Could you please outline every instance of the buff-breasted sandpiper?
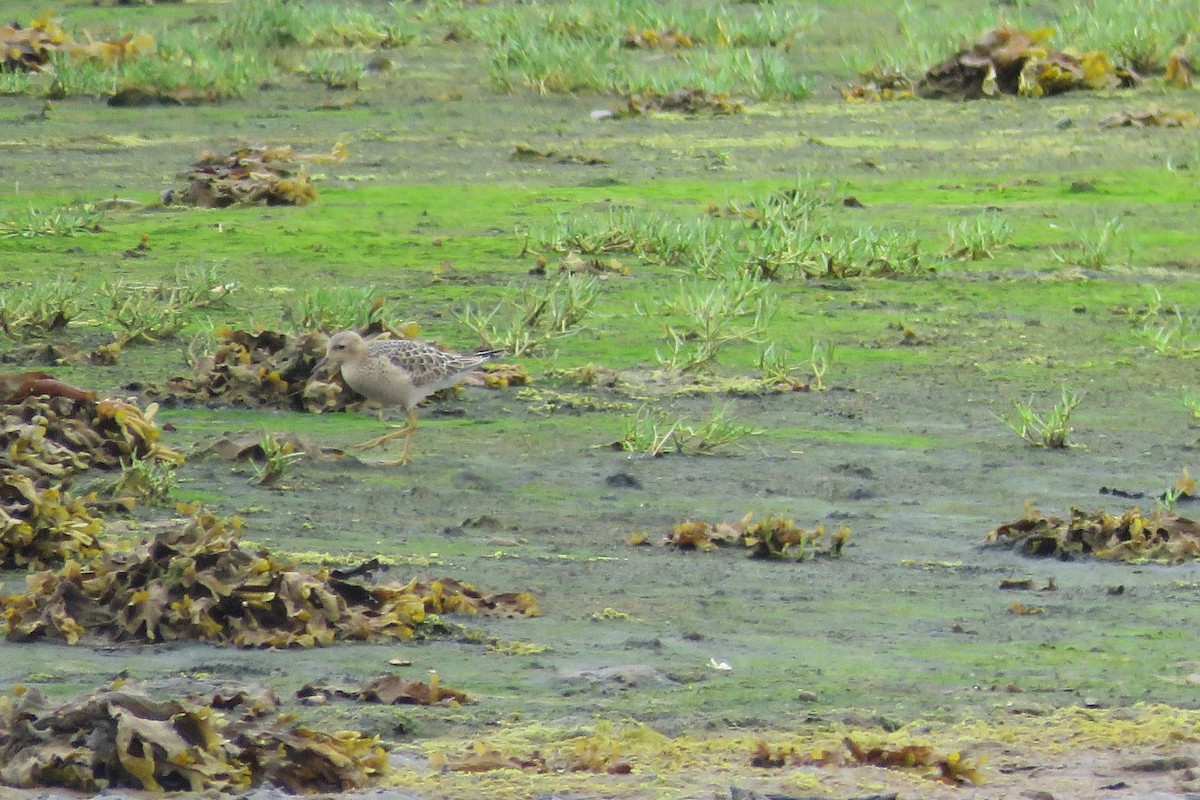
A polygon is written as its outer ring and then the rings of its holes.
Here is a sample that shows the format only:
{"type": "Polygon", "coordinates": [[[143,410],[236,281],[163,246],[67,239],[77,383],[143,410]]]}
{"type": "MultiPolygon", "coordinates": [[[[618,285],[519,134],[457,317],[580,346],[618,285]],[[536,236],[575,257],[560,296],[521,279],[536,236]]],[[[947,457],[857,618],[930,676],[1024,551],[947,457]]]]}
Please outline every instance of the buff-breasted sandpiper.
{"type": "Polygon", "coordinates": [[[403,339],[376,339],[368,341],[352,329],[332,335],[328,343],[326,356],[315,365],[314,373],[325,367],[339,366],[344,382],[359,394],[384,406],[400,406],[405,412],[408,422],[403,427],[355,446],[359,450],[371,449],[400,436],[406,436],[402,454],[398,461],[384,463],[389,466],[407,463],[410,444],[417,425],[415,409],[422,400],[433,393],[456,385],[467,375],[504,351],[490,350],[467,354],[458,354],[446,351],[427,341],[403,339]]]}

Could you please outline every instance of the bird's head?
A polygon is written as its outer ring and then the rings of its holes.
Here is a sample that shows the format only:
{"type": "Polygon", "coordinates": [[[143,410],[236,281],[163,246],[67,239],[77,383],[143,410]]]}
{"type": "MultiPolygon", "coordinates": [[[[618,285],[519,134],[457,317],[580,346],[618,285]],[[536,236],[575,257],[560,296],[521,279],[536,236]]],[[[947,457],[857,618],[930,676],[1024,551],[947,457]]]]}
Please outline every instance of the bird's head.
{"type": "Polygon", "coordinates": [[[358,333],[352,330],[346,330],[338,333],[331,337],[327,345],[326,355],[314,365],[313,372],[320,373],[323,368],[331,368],[339,366],[345,362],[357,358],[367,351],[367,343],[358,333]]]}

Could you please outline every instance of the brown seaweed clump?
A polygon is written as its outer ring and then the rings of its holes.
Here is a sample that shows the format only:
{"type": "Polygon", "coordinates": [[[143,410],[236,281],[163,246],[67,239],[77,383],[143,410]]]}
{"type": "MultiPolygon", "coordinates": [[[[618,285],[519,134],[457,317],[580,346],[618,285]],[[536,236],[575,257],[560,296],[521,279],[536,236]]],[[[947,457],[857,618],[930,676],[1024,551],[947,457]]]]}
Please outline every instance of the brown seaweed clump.
{"type": "Polygon", "coordinates": [[[1069,520],[1045,515],[1030,506],[1022,519],[998,527],[987,536],[987,543],[1013,548],[1024,555],[1039,557],[1055,557],[1066,560],[1082,556],[1126,562],[1157,561],[1171,563],[1200,559],[1200,522],[1170,513],[1156,513],[1146,516],[1134,507],[1117,516],[1101,511],[1086,511],[1072,507],[1069,520]]]}
{"type": "Polygon", "coordinates": [[[204,700],[155,698],[136,688],[117,684],[55,707],[35,688],[17,687],[11,696],[0,697],[0,784],[25,788],[56,786],[93,793],[117,787],[157,792],[200,791],[235,792],[270,782],[293,792],[343,792],[373,783],[387,768],[386,753],[377,740],[352,731],[322,732],[296,725],[285,716],[265,717],[277,706],[273,697],[237,692],[204,700]],[[242,717],[228,720],[219,712],[241,705],[247,708],[242,717]]]}
{"type": "Polygon", "coordinates": [[[323,568],[311,571],[240,544],[240,519],[225,521],[197,507],[180,506],[188,518],[125,552],[108,551],[84,565],[71,561],[59,570],[29,574],[26,593],[0,596],[0,616],[10,640],[60,639],[72,645],[88,634],[121,641],[201,640],[247,647],[314,647],[349,640],[409,639],[417,634],[444,631],[436,613],[467,613],[506,616],[535,616],[539,613],[535,599],[525,592],[485,596],[468,585],[449,580],[374,585],[355,574],[340,575],[323,568]]]}
{"type": "Polygon", "coordinates": [[[269,330],[243,331],[223,327],[217,330],[218,345],[214,354],[197,358],[191,376],[177,376],[168,380],[167,393],[174,399],[200,403],[219,403],[297,411],[340,410],[352,401],[336,378],[321,382],[321,387],[308,388],[313,368],[324,355],[328,337],[322,332],[293,335],[269,330]]]}
{"type": "Polygon", "coordinates": [[[14,390],[11,376],[0,376],[0,471],[27,476],[40,487],[61,483],[75,473],[94,467],[115,469],[132,459],[150,460],[154,459],[177,464],[182,463],[183,457],[160,442],[161,432],[152,420],[158,407],[152,404],[144,410],[131,403],[112,399],[96,400],[93,393],[53,379],[43,373],[25,373],[14,390]]]}
{"type": "Polygon", "coordinates": [[[147,34],[127,34],[118,39],[94,41],[90,39],[83,41],[72,38],[55,20],[51,11],[47,11],[26,26],[16,23],[0,24],[0,71],[38,71],[48,67],[56,54],[64,53],[79,61],[91,61],[112,64],[122,62],[128,58],[155,53],[157,48],[154,38],[147,34]]]}
{"type": "Polygon", "coordinates": [[[131,403],[115,400],[96,400],[93,393],[54,379],[44,373],[25,373],[21,375],[0,375],[0,568],[42,568],[68,560],[84,561],[98,556],[104,547],[101,541],[102,524],[94,516],[95,496],[75,497],[67,489],[77,474],[92,468],[123,469],[136,462],[160,463],[172,466],[182,463],[184,457],[160,442],[161,430],[152,422],[156,408],[153,404],[144,411],[131,403]]]}
{"type": "Polygon", "coordinates": [[[177,192],[169,189],[162,196],[163,205],[177,203],[207,208],[223,208],[235,205],[304,205],[316,199],[317,193],[304,164],[342,161],[348,154],[346,147],[338,142],[328,154],[302,154],[289,146],[269,147],[245,147],[223,155],[210,152],[203,153],[184,175],[187,185],[177,192]]]}
{"type": "Polygon", "coordinates": [[[1048,43],[1054,31],[1047,28],[1028,31],[1010,27],[998,27],[987,32],[969,48],[961,50],[927,71],[916,87],[916,94],[926,98],[973,99],[1003,94],[1036,97],[1053,95],[1076,89],[1101,89],[1134,86],[1140,79],[1130,68],[1114,66],[1104,50],[1081,52],[1071,48],[1056,51],[1048,43]]]}

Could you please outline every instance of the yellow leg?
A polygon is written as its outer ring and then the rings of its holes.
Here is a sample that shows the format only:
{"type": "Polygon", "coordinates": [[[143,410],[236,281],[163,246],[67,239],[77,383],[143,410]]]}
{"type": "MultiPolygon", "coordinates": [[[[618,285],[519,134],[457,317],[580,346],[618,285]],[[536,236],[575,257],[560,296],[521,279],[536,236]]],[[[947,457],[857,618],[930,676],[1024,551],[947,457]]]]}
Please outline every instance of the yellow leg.
{"type": "Polygon", "coordinates": [[[407,424],[388,433],[352,447],[356,450],[365,450],[372,449],[401,436],[406,436],[400,460],[380,463],[384,466],[394,466],[407,464],[410,444],[417,425],[417,419],[414,411],[410,410],[406,412],[407,424]]]}

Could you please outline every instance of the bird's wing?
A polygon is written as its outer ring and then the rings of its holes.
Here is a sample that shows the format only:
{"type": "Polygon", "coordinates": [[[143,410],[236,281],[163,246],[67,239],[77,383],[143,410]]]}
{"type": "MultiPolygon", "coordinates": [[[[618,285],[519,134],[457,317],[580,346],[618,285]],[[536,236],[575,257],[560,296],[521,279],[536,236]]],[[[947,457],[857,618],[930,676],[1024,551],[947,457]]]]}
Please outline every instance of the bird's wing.
{"type": "Polygon", "coordinates": [[[377,340],[371,344],[372,348],[379,347],[393,365],[409,373],[414,383],[419,384],[442,380],[473,369],[487,359],[479,359],[471,355],[462,355],[446,352],[430,342],[419,340],[377,340]]]}

